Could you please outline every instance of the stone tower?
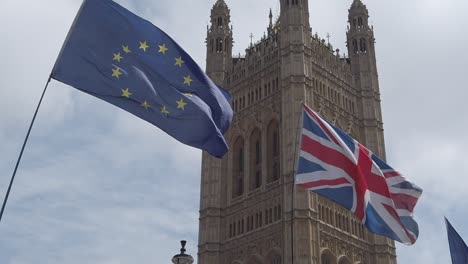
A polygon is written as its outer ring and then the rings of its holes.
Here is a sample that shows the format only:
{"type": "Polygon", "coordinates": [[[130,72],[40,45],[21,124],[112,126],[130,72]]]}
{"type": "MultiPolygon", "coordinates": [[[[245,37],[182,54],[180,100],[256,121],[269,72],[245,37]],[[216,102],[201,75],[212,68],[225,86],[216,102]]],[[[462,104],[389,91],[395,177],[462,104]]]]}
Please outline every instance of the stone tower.
{"type": "Polygon", "coordinates": [[[206,62],[207,72],[211,79],[220,85],[224,84],[226,74],[231,67],[232,61],[232,52],[233,42],[232,29],[230,26],[230,11],[224,0],[219,0],[213,7],[211,13],[211,26],[208,26],[207,31],[207,37],[206,41],[207,45],[207,64],[206,62]]]}
{"type": "Polygon", "coordinates": [[[362,137],[366,146],[382,158],[385,159],[385,149],[381,108],[379,82],[376,61],[374,30],[369,25],[369,17],[367,7],[359,0],[354,0],[349,12],[348,22],[349,24],[347,35],[348,53],[350,57],[351,67],[355,85],[362,95],[359,111],[364,121],[364,129],[362,137]]]}
{"type": "Polygon", "coordinates": [[[232,126],[226,136],[231,149],[221,161],[203,153],[202,168],[198,264],[276,264],[285,263],[304,264],[396,264],[396,256],[393,241],[369,233],[359,221],[344,208],[325,198],[298,188],[293,188],[293,173],[297,155],[297,148],[302,103],[306,103],[335,125],[341,128],[384,158],[385,154],[373,30],[368,23],[368,10],[360,0],[355,0],[349,11],[348,49],[350,54],[347,58],[316,34],[312,34],[309,21],[309,0],[280,0],[281,10],[280,18],[274,21],[270,10],[268,34],[247,48],[244,56],[232,56],[232,28],[230,24],[230,11],[224,0],[218,0],[213,6],[207,40],[207,73],[218,84],[229,90],[233,96],[232,104],[235,114],[232,126]]]}

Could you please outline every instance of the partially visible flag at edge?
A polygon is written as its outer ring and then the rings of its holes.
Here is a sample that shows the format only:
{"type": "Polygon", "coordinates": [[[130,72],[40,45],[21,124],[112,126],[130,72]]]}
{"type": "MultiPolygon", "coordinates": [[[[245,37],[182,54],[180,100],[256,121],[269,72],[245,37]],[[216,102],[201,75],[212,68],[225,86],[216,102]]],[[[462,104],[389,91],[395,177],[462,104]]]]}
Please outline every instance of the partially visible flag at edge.
{"type": "Polygon", "coordinates": [[[51,75],[52,78],[108,102],[133,114],[153,124],[181,142],[206,151],[215,157],[222,157],[229,149],[223,135],[231,124],[233,113],[229,103],[230,95],[214,84],[195,62],[171,37],[149,22],[137,16],[111,0],[85,0],[69,34],[51,75]]]}
{"type": "Polygon", "coordinates": [[[468,262],[468,247],[460,236],[456,231],[449,221],[445,218],[446,225],[449,245],[452,262],[452,264],[467,264],[468,262]]]}
{"type": "Polygon", "coordinates": [[[340,129],[330,124],[304,104],[301,142],[296,179],[296,183],[302,187],[326,197],[338,203],[353,212],[371,232],[387,237],[405,244],[414,244],[419,234],[418,226],[413,217],[413,210],[421,194],[422,190],[388,165],[361,144],[340,129]]]}

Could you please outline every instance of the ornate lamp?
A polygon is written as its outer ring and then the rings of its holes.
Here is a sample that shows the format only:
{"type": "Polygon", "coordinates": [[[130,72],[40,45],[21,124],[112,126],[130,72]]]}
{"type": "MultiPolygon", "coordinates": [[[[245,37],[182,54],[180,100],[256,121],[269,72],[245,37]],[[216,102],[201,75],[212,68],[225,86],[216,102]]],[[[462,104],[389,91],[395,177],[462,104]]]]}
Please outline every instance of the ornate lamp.
{"type": "Polygon", "coordinates": [[[180,254],[176,255],[172,258],[172,262],[175,264],[192,264],[194,261],[193,257],[189,255],[185,254],[186,250],[185,248],[186,242],[187,241],[183,240],[181,242],[182,249],[181,247],[180,254]]]}

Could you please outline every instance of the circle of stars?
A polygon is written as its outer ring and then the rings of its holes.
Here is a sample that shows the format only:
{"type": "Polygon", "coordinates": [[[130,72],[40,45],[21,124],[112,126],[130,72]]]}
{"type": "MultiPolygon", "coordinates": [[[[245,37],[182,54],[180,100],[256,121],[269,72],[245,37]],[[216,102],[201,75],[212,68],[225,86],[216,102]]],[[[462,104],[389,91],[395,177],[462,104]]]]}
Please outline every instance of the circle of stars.
{"type": "MultiPolygon", "coordinates": [[[[113,54],[113,62],[121,63],[127,55],[128,57],[132,52],[129,45],[121,45],[121,51],[113,54]]],[[[112,75],[115,79],[120,80],[123,73],[121,68],[114,65],[114,67],[112,70],[112,75]]],[[[126,87],[127,88],[121,89],[121,98],[131,99],[133,94],[130,88],[126,87]]],[[[146,40],[144,41],[140,41],[138,50],[143,50],[141,51],[145,53],[150,50],[150,46],[146,40]]],[[[169,49],[165,43],[160,44],[162,45],[157,45],[159,49],[157,53],[166,56],[169,49]]],[[[191,86],[194,81],[191,76],[192,75],[183,76],[183,81],[182,85],[191,86]]],[[[176,110],[177,109],[184,111],[187,104],[184,100],[184,98],[179,99],[181,100],[175,102],[177,106],[176,110]]],[[[181,56],[174,58],[175,62],[174,66],[177,66],[178,68],[182,68],[185,62],[181,56]]],[[[162,105],[160,109],[161,114],[167,117],[171,114],[167,106],[162,105]]],[[[148,101],[144,99],[144,101],[140,103],[140,106],[146,110],[152,109],[152,107],[148,101]]],[[[193,97],[192,93],[184,93],[184,95],[188,97],[193,97]]]]}

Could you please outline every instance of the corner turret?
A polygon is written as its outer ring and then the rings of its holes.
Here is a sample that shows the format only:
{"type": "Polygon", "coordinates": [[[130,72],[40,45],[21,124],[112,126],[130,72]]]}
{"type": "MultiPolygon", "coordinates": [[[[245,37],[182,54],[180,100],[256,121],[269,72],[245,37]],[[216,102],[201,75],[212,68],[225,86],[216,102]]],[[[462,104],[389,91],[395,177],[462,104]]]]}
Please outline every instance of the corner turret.
{"type": "Polygon", "coordinates": [[[224,0],[217,0],[211,11],[211,22],[207,29],[207,37],[206,41],[207,47],[207,60],[206,69],[207,73],[213,81],[219,85],[223,85],[225,80],[226,73],[230,69],[232,61],[232,57],[233,37],[232,28],[230,25],[230,11],[224,0]]]}

